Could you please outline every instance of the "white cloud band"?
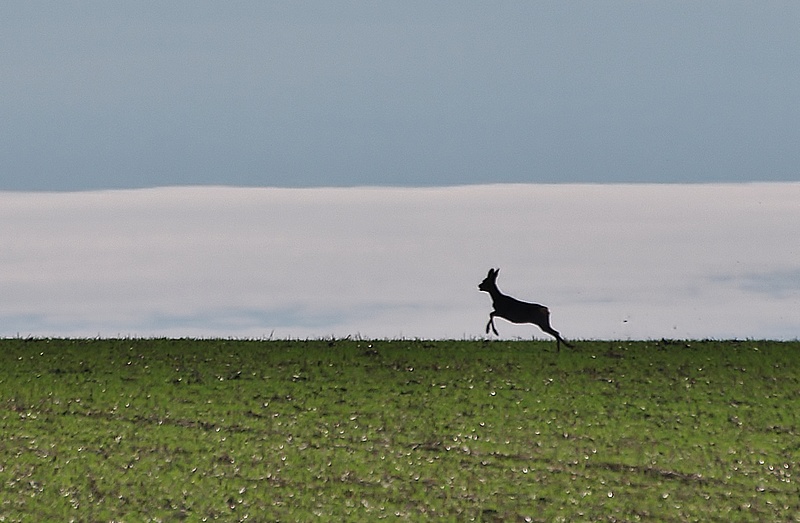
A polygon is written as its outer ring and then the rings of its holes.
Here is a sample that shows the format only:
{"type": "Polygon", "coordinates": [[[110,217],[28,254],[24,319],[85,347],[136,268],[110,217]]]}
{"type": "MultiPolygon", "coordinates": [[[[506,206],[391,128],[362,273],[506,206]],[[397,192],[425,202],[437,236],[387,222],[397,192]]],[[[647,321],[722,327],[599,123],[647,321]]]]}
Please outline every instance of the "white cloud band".
{"type": "MultiPolygon", "coordinates": [[[[367,337],[480,337],[492,304],[476,287],[490,266],[502,267],[498,285],[506,293],[551,307],[553,325],[568,338],[750,337],[797,338],[800,327],[800,183],[710,185],[499,185],[440,188],[246,189],[215,187],[173,188],[75,193],[0,193],[0,294],[0,336],[130,336],[310,337],[357,334],[367,337]]],[[[505,337],[546,337],[534,327],[497,323],[505,337]]]]}

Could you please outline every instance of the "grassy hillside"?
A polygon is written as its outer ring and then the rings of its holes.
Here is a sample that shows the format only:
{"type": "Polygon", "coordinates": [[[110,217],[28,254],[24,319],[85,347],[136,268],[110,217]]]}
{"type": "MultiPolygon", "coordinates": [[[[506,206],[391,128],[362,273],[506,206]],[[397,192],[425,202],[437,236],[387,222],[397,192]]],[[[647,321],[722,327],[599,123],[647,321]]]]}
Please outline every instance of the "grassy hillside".
{"type": "Polygon", "coordinates": [[[417,341],[35,340],[0,340],[0,515],[3,521],[335,521],[443,519],[453,521],[800,521],[800,343],[757,341],[578,342],[576,349],[557,352],[551,342],[417,341]]]}

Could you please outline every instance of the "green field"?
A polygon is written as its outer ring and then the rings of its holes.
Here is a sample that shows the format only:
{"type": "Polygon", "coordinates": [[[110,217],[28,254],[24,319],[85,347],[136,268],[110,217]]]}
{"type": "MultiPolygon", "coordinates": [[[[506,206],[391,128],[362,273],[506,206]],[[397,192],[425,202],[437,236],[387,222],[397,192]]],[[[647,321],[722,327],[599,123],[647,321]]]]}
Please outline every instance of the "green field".
{"type": "Polygon", "coordinates": [[[800,521],[800,343],[759,341],[578,342],[576,348],[555,353],[555,343],[526,341],[400,341],[327,340],[307,341],[158,340],[42,340],[0,339],[0,521],[355,521],[436,519],[450,521],[800,521]]]}

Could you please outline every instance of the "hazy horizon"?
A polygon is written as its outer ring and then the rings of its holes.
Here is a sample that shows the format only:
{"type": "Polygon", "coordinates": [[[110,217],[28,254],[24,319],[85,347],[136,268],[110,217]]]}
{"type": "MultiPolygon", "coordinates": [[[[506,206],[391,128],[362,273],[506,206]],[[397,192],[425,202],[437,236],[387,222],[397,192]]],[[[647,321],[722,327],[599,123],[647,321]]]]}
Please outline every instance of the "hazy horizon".
{"type": "MultiPolygon", "coordinates": [[[[567,339],[754,338],[797,339],[800,328],[800,231],[800,183],[749,183],[745,184],[502,184],[420,188],[365,188],[263,189],[216,187],[183,187],[68,193],[0,192],[0,241],[5,247],[0,257],[0,336],[311,338],[359,336],[366,338],[482,338],[492,300],[476,288],[490,267],[501,268],[498,284],[503,293],[550,307],[552,325],[567,339]]],[[[502,339],[548,339],[534,326],[496,321],[502,339]]]]}

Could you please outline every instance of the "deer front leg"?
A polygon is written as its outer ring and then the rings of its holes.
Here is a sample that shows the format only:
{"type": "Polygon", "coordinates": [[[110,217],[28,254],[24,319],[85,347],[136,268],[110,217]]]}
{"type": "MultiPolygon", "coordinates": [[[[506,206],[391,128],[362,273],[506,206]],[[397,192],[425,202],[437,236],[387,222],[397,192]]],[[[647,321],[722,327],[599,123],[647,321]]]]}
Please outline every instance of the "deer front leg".
{"type": "Polygon", "coordinates": [[[489,321],[486,326],[486,334],[490,333],[489,332],[490,326],[494,334],[499,336],[499,334],[496,329],[493,321],[494,317],[494,312],[491,312],[489,316],[489,321]]]}

